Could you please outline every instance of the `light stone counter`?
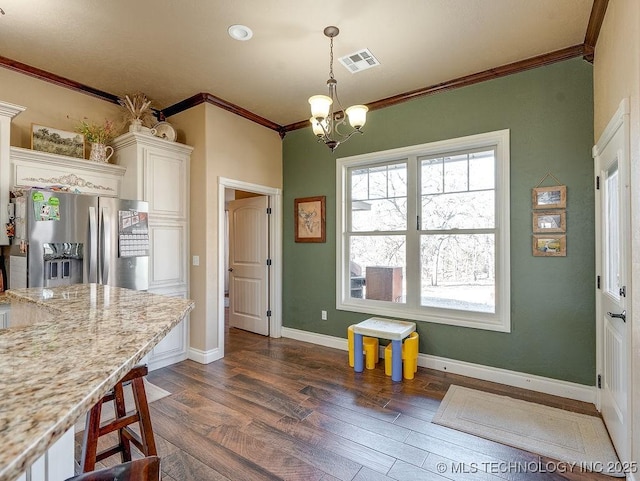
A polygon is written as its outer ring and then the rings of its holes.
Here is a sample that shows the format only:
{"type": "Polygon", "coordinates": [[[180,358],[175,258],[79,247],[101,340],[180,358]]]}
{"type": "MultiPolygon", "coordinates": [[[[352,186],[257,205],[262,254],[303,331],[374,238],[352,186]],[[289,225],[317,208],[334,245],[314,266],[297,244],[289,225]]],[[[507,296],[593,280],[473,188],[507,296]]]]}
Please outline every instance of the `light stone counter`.
{"type": "Polygon", "coordinates": [[[0,332],[0,481],[13,481],[81,417],[194,308],[194,301],[93,284],[79,284],[66,287],[18,289],[7,291],[12,307],[11,326],[0,332]]]}

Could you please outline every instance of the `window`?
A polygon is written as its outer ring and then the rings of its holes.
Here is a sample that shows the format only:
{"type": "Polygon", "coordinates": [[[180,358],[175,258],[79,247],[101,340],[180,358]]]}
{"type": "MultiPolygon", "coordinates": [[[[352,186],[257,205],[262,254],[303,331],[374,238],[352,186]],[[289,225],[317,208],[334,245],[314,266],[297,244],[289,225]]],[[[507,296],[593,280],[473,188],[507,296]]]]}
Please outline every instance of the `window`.
{"type": "Polygon", "coordinates": [[[509,229],[509,131],[505,130],[455,139],[340,159],[337,166],[338,198],[337,233],[337,309],[508,332],[510,328],[509,229]]]}

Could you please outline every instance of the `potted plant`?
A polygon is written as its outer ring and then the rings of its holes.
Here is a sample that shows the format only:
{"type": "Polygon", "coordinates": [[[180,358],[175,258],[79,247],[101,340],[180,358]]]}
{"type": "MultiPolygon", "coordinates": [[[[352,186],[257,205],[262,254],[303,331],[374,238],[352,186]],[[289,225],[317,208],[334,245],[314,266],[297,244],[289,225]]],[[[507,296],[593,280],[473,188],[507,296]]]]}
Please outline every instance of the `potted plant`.
{"type": "Polygon", "coordinates": [[[88,159],[99,162],[108,162],[114,152],[112,146],[105,145],[114,138],[116,133],[114,122],[110,120],[105,120],[104,123],[100,124],[83,119],[76,127],[76,131],[84,135],[86,140],[91,143],[90,158],[88,159]],[[112,150],[107,154],[109,149],[112,150]]]}
{"type": "Polygon", "coordinates": [[[145,123],[150,125],[153,121],[151,105],[152,101],[148,99],[146,95],[142,93],[136,93],[131,95],[125,95],[125,97],[118,100],[118,102],[125,110],[126,119],[130,122],[129,132],[141,132],[145,123]]]}

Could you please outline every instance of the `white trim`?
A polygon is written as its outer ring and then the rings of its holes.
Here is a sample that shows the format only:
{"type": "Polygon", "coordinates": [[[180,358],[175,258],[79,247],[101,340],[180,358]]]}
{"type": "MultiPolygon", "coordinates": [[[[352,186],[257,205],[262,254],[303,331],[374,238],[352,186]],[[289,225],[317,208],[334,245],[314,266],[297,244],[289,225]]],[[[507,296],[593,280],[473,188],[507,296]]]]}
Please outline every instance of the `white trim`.
{"type": "MultiPolygon", "coordinates": [[[[597,389],[593,386],[588,386],[550,378],[514,371],[424,354],[418,354],[418,366],[445,372],[449,372],[474,378],[552,395],[559,396],[590,403],[594,403],[597,389]]],[[[284,327],[281,332],[283,337],[347,351],[348,347],[346,339],[284,327]]]]}
{"type": "Polygon", "coordinates": [[[286,327],[282,327],[282,337],[310,343],[314,344],[346,351],[348,351],[348,346],[347,339],[340,338],[332,336],[286,327]]]}
{"type": "Polygon", "coordinates": [[[224,357],[224,351],[218,348],[205,351],[191,347],[188,350],[187,358],[201,364],[208,364],[212,362],[220,359],[224,357]]]}
{"type": "Polygon", "coordinates": [[[449,372],[474,378],[526,389],[551,395],[563,397],[590,403],[595,403],[596,386],[587,386],[575,383],[514,371],[455,360],[423,354],[419,354],[418,361],[419,366],[445,372],[449,372]]]}
{"type": "MultiPolygon", "coordinates": [[[[496,131],[440,141],[337,159],[336,166],[336,309],[341,310],[423,321],[502,332],[511,332],[510,273],[510,131],[505,129],[496,131]],[[495,213],[496,259],[496,314],[443,309],[433,309],[417,306],[395,304],[391,305],[387,302],[359,299],[355,299],[350,296],[349,265],[343,258],[347,252],[346,239],[348,213],[347,208],[347,168],[378,163],[382,164],[406,159],[409,164],[416,162],[419,156],[433,155],[452,150],[467,150],[494,146],[496,150],[496,185],[497,209],[495,213]]],[[[413,266],[407,266],[407,280],[413,266]]]]}
{"type": "Polygon", "coordinates": [[[224,357],[224,341],[225,335],[224,314],[225,239],[223,234],[225,230],[225,188],[245,191],[269,196],[271,209],[271,224],[269,236],[270,238],[272,267],[270,273],[270,280],[271,286],[269,303],[271,307],[271,317],[269,329],[271,337],[276,338],[281,337],[282,321],[282,195],[281,189],[270,187],[222,177],[218,177],[218,310],[218,337],[220,358],[224,357]]]}

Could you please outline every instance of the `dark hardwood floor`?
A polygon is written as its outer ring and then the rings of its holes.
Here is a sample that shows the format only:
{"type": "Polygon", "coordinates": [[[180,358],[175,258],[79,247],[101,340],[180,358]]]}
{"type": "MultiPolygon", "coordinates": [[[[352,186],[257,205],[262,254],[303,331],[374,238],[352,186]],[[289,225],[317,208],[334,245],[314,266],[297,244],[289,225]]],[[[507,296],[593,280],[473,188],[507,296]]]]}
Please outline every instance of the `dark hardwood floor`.
{"type": "MultiPolygon", "coordinates": [[[[377,369],[356,374],[348,365],[346,352],[287,339],[271,339],[231,328],[227,332],[224,359],[205,365],[187,361],[149,373],[148,380],[173,394],[150,404],[152,420],[162,461],[163,481],[278,480],[355,480],[359,481],[410,480],[611,480],[606,475],[577,472],[551,472],[547,467],[552,460],[434,424],[430,422],[451,383],[597,416],[593,405],[455,375],[419,368],[415,378],[396,383],[384,374],[384,361],[378,364],[377,369]],[[489,467],[490,473],[482,472],[482,466],[489,467]]],[[[111,465],[120,462],[117,456],[104,462],[111,465]]]]}

